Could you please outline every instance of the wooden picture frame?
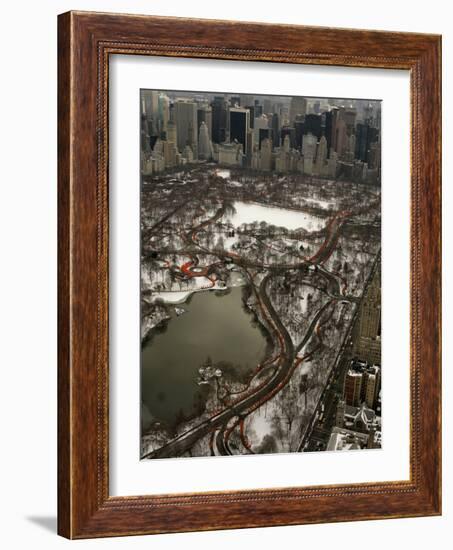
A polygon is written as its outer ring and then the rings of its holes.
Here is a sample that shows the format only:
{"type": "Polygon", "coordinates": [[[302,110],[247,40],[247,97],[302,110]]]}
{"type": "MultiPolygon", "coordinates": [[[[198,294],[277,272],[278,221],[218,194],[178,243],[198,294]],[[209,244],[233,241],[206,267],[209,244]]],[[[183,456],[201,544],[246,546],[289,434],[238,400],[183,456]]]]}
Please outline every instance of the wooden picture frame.
{"type": "Polygon", "coordinates": [[[250,527],[436,515],[441,514],[441,319],[441,115],[441,38],[436,35],[324,28],[81,12],[60,14],[58,24],[58,121],[58,253],[59,257],[58,364],[58,533],[69,538],[80,538],[250,527]],[[108,309],[108,104],[109,58],[110,54],[204,58],[410,70],[411,120],[411,225],[410,418],[410,480],[360,484],[129,497],[109,496],[108,309]]]}

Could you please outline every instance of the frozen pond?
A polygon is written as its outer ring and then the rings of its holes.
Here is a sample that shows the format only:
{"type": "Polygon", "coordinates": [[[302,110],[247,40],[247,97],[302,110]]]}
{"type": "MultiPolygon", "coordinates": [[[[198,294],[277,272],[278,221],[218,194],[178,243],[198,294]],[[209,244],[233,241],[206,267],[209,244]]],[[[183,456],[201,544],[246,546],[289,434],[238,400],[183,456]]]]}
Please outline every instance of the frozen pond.
{"type": "Polygon", "coordinates": [[[248,203],[237,201],[234,204],[236,212],[233,216],[228,216],[228,220],[236,227],[244,223],[251,223],[255,221],[259,222],[263,221],[270,225],[274,225],[280,227],[285,227],[290,230],[301,228],[310,231],[316,231],[323,228],[326,224],[326,220],[322,218],[303,212],[252,203],[248,203]]]}

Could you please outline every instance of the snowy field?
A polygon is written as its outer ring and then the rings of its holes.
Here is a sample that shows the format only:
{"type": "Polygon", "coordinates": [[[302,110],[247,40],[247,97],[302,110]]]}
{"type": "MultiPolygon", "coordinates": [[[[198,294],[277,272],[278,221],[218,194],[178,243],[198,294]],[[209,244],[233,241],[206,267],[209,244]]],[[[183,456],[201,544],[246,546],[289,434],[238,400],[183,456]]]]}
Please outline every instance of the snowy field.
{"type": "Polygon", "coordinates": [[[310,231],[316,231],[322,229],[327,222],[323,219],[307,213],[274,207],[236,201],[234,205],[236,212],[233,216],[228,216],[228,221],[237,227],[245,223],[249,224],[256,221],[259,222],[263,221],[270,225],[274,225],[278,227],[285,227],[289,230],[294,230],[300,228],[310,231]]]}

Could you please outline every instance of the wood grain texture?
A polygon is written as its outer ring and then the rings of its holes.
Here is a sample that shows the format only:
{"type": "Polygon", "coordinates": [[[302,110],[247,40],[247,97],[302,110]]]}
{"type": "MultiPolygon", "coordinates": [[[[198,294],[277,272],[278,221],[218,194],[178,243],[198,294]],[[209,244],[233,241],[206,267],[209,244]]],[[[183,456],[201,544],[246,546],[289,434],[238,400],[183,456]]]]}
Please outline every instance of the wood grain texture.
{"type": "Polygon", "coordinates": [[[385,518],[441,514],[440,320],[440,208],[441,102],[440,81],[441,37],[430,35],[155,17],[71,12],[59,16],[59,171],[59,385],[59,500],[59,534],[69,538],[77,538],[385,518]],[[192,494],[125,497],[110,497],[108,486],[108,61],[110,54],[130,54],[387,68],[411,71],[411,424],[410,481],[192,494]]]}

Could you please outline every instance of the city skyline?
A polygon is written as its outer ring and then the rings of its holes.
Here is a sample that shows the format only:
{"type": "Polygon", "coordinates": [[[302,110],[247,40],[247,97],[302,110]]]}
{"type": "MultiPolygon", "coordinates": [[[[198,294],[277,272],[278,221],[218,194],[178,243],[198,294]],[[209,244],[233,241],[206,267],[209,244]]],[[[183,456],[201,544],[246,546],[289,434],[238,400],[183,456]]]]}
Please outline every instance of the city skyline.
{"type": "Polygon", "coordinates": [[[359,99],[276,96],[260,96],[248,94],[228,94],[193,92],[141,90],[142,171],[145,176],[161,172],[172,167],[198,160],[209,160],[259,171],[296,172],[330,178],[347,177],[355,180],[377,182],[380,176],[380,101],[359,99]],[[200,154],[200,129],[202,134],[203,146],[200,154]]]}

